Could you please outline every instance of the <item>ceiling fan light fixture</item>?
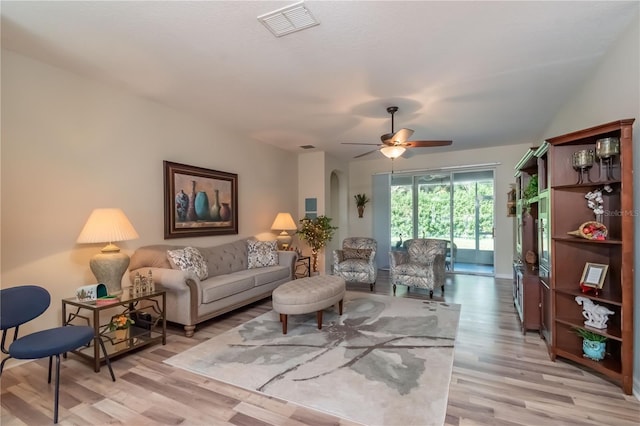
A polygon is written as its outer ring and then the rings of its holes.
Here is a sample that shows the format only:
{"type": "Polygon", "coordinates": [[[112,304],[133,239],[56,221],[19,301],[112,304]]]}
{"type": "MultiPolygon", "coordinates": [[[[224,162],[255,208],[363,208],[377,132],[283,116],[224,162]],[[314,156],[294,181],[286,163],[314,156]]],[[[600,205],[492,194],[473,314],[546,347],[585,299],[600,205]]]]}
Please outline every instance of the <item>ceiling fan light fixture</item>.
{"type": "Polygon", "coordinates": [[[401,146],[385,146],[380,149],[380,152],[388,158],[393,160],[401,156],[406,150],[406,148],[401,146]]]}

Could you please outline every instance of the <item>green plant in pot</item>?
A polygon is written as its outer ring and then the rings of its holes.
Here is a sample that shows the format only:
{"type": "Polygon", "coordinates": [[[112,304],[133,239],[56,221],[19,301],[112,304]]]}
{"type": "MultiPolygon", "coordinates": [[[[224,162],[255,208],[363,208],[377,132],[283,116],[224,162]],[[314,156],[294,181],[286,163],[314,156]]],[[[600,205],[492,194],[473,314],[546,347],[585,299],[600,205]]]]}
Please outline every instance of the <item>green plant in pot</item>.
{"type": "Polygon", "coordinates": [[[359,218],[363,218],[364,206],[371,200],[363,193],[360,194],[355,194],[354,197],[356,204],[358,212],[359,218]]]}
{"type": "Polygon", "coordinates": [[[308,244],[311,249],[312,257],[312,266],[313,272],[318,272],[317,257],[320,250],[325,247],[327,243],[331,240],[336,229],[339,228],[331,226],[331,218],[322,215],[312,219],[306,217],[300,220],[301,228],[296,233],[300,238],[308,244]]]}
{"type": "Polygon", "coordinates": [[[607,337],[584,328],[574,327],[574,331],[583,338],[583,356],[590,359],[597,361],[604,359],[605,355],[607,337]]]}
{"type": "Polygon", "coordinates": [[[529,208],[531,199],[532,199],[538,195],[538,175],[534,174],[530,179],[526,187],[523,191],[522,198],[523,196],[523,206],[527,211],[529,208]]]}

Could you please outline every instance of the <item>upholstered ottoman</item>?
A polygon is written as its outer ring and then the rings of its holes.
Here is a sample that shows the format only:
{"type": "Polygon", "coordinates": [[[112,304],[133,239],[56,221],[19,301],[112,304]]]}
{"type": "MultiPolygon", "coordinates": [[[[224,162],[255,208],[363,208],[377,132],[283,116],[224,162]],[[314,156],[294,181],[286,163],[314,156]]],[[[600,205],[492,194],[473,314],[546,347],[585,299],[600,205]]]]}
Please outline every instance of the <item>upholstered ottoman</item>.
{"type": "Polygon", "coordinates": [[[339,314],[342,315],[343,305],[343,300],[346,289],[344,279],[331,275],[321,275],[294,280],[281,285],[274,290],[272,294],[272,303],[274,311],[280,314],[280,320],[282,323],[283,334],[287,334],[287,321],[288,315],[295,314],[304,314],[313,312],[317,312],[317,321],[318,329],[322,329],[322,318],[324,309],[333,305],[339,302],[339,314]]]}

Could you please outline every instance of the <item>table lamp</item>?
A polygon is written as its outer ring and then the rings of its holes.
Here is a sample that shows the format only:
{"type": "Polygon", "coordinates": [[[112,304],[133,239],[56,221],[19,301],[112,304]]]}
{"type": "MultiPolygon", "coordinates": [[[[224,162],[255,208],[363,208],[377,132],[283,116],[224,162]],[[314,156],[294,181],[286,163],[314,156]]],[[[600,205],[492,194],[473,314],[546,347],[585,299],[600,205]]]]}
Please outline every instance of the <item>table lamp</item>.
{"type": "Polygon", "coordinates": [[[129,265],[130,259],[125,253],[121,253],[119,248],[113,242],[137,239],[139,236],[122,210],[117,208],[100,208],[92,211],[77,240],[79,244],[98,243],[108,243],[103,249],[90,260],[90,267],[99,283],[104,283],[107,287],[109,294],[118,294],[122,292],[121,282],[124,274],[129,265]]]}
{"type": "Polygon", "coordinates": [[[292,231],[297,230],[297,226],[292,217],[289,213],[280,212],[277,215],[270,229],[276,231],[281,231],[277,238],[278,244],[282,249],[286,250],[291,242],[292,238],[287,231],[292,231]]]}

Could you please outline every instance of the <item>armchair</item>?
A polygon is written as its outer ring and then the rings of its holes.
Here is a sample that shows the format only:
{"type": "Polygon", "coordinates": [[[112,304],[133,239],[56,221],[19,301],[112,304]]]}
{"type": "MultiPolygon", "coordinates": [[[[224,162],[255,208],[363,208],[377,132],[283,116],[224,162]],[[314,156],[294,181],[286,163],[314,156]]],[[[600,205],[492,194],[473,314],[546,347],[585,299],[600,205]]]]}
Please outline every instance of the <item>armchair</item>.
{"type": "Polygon", "coordinates": [[[347,282],[352,282],[369,283],[371,292],[373,290],[377,276],[377,266],[375,263],[375,258],[377,247],[377,243],[375,239],[362,237],[351,237],[343,240],[342,249],[337,249],[333,251],[333,274],[342,278],[347,282]]]}
{"type": "Polygon", "coordinates": [[[404,285],[410,287],[428,288],[430,297],[432,299],[435,286],[440,286],[444,295],[445,267],[445,260],[447,244],[447,240],[431,239],[413,239],[406,243],[407,251],[394,251],[390,252],[390,281],[393,287],[393,292],[395,296],[396,285],[404,285]]]}

